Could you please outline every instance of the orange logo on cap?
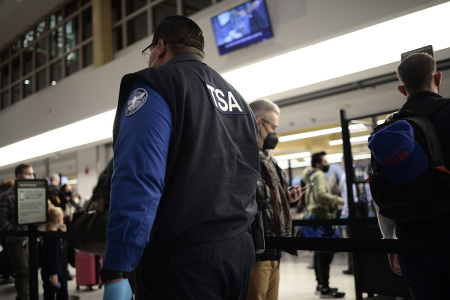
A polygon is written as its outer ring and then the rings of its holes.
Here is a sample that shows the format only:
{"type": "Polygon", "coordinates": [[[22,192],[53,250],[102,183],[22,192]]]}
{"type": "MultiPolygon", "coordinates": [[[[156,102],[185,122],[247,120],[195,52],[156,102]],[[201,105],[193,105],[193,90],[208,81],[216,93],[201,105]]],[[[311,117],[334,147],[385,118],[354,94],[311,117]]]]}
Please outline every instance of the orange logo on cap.
{"type": "Polygon", "coordinates": [[[392,155],[388,155],[384,157],[389,165],[391,165],[391,166],[401,162],[402,161],[407,157],[408,153],[409,152],[405,150],[401,151],[402,146],[400,146],[392,155]]]}

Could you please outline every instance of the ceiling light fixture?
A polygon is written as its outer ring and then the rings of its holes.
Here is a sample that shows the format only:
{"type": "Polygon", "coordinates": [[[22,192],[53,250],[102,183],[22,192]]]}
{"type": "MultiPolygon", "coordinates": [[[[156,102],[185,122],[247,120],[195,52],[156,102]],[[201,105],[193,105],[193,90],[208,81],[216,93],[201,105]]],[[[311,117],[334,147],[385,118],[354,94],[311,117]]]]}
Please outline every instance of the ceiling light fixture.
{"type": "MultiPolygon", "coordinates": [[[[340,133],[341,131],[341,127],[335,127],[331,128],[319,130],[307,132],[295,134],[284,136],[279,137],[279,142],[284,142],[303,139],[308,138],[326,135],[336,133],[340,133]]],[[[352,132],[358,132],[367,130],[366,126],[362,124],[354,124],[349,126],[349,130],[352,132]]]]}
{"type": "MultiPolygon", "coordinates": [[[[362,136],[354,137],[350,138],[350,143],[353,144],[360,144],[367,143],[369,135],[366,135],[362,136]]],[[[341,139],[337,139],[339,140],[333,140],[329,142],[329,144],[330,146],[341,145],[343,144],[343,140],[341,139]]]]}
{"type": "Polygon", "coordinates": [[[23,161],[56,152],[99,141],[106,140],[112,137],[112,128],[116,110],[112,110],[56,129],[55,129],[1,148],[0,149],[0,167],[23,161]],[[68,136],[71,138],[63,138],[68,136]],[[54,142],[57,139],[58,143],[54,142]]]}

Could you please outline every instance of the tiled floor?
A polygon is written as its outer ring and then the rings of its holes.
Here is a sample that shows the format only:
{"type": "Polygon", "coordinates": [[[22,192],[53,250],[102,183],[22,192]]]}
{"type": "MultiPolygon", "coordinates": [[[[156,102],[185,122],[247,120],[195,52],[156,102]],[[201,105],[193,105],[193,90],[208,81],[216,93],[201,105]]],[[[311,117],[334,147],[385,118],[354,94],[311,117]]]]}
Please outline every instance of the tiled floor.
{"type": "MultiPolygon", "coordinates": [[[[284,253],[281,264],[281,274],[279,300],[315,300],[320,298],[313,293],[316,285],[313,270],[306,267],[312,263],[312,252],[308,251],[299,251],[297,257],[284,253]]],[[[347,269],[347,253],[336,253],[331,267],[330,280],[330,286],[337,287],[347,294],[344,299],[351,300],[356,300],[355,292],[354,276],[342,274],[342,270],[347,269]]],[[[103,293],[103,288],[98,289],[98,286],[94,286],[92,292],[85,287],[81,287],[78,291],[76,287],[76,281],[73,280],[69,282],[69,295],[79,297],[80,300],[87,300],[102,299],[103,293]]],[[[0,285],[0,299],[5,300],[15,300],[15,291],[13,282],[8,284],[0,285]]],[[[371,299],[377,299],[396,300],[392,297],[383,297],[379,296],[371,299]]],[[[40,283],[40,299],[42,299],[42,288],[40,283]]],[[[71,268],[71,273],[75,275],[75,270],[71,268]]],[[[75,297],[70,298],[75,299],[75,297]]]]}

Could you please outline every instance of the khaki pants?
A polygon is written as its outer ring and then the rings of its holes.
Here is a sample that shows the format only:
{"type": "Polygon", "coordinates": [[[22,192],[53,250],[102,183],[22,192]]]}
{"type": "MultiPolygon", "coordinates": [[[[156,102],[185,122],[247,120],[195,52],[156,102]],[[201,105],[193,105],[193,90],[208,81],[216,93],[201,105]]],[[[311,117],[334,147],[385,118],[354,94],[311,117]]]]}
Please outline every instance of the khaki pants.
{"type": "Polygon", "coordinates": [[[27,251],[22,245],[22,243],[8,243],[6,244],[9,255],[10,256],[15,275],[15,287],[18,294],[15,300],[30,300],[29,273],[29,268],[27,251]]]}
{"type": "Polygon", "coordinates": [[[277,300],[278,298],[279,285],[280,275],[280,261],[257,261],[252,272],[250,280],[250,284],[248,294],[248,300],[277,300]]]}

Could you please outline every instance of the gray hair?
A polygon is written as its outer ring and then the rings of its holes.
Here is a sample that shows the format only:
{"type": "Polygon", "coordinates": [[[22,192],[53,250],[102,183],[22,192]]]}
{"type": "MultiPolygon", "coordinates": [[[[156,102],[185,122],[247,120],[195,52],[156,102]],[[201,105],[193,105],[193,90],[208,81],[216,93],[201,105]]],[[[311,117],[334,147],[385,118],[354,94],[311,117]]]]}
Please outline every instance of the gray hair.
{"type": "Polygon", "coordinates": [[[56,181],[59,185],[60,181],[60,177],[58,173],[54,173],[50,174],[50,179],[52,183],[56,183],[56,181]]]}
{"type": "Polygon", "coordinates": [[[255,117],[259,117],[264,118],[268,112],[273,111],[278,115],[280,114],[280,110],[277,104],[276,104],[270,100],[266,99],[262,98],[264,99],[258,99],[253,101],[249,103],[249,105],[253,112],[255,116],[255,117]]]}

